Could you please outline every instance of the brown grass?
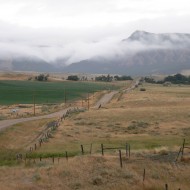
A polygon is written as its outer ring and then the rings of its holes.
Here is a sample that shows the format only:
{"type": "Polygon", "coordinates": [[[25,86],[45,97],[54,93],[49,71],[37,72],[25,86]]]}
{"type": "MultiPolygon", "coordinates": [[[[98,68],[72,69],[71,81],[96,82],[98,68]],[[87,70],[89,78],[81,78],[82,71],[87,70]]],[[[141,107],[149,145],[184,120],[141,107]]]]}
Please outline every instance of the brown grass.
{"type": "MultiPolygon", "coordinates": [[[[186,142],[190,144],[189,140],[190,134],[190,111],[190,90],[189,86],[180,86],[164,87],[160,85],[151,85],[145,84],[146,91],[141,91],[138,89],[127,94],[125,93],[116,95],[109,105],[97,110],[93,109],[77,114],[72,114],[65,120],[61,124],[50,139],[40,148],[35,152],[35,155],[49,153],[63,153],[67,150],[69,154],[79,155],[72,158],[67,162],[64,158],[60,158],[59,165],[56,157],[54,166],[51,159],[47,159],[40,162],[38,157],[35,165],[32,160],[26,164],[22,163],[16,167],[0,167],[1,187],[6,190],[13,189],[57,189],[106,189],[121,190],[125,189],[136,190],[142,189],[147,190],[159,190],[164,189],[166,182],[169,186],[169,189],[179,189],[186,190],[190,188],[189,174],[190,164],[189,166],[188,150],[185,150],[184,160],[174,163],[179,148],[182,144],[184,138],[186,138],[186,142]],[[102,143],[108,147],[115,147],[125,145],[126,142],[130,142],[132,155],[130,160],[126,159],[123,152],[123,168],[121,169],[119,165],[118,150],[110,151],[106,151],[104,157],[101,156],[100,145],[102,143]],[[92,155],[81,156],[80,144],[84,144],[85,153],[89,153],[89,149],[91,143],[93,144],[92,155]],[[144,167],[146,170],[146,178],[143,186],[142,177],[144,167]]],[[[9,147],[15,148],[28,146],[26,142],[31,142],[43,129],[44,120],[42,123],[30,123],[19,125],[9,129],[1,135],[0,140],[1,144],[7,142],[9,147]]]]}
{"type": "Polygon", "coordinates": [[[116,189],[120,190],[127,189],[137,190],[141,189],[150,190],[159,190],[164,189],[166,182],[171,190],[180,188],[184,190],[188,190],[190,185],[189,178],[189,172],[190,166],[187,164],[180,164],[175,165],[173,164],[148,160],[140,160],[139,157],[135,157],[131,160],[127,160],[123,158],[123,168],[120,168],[118,157],[103,156],[83,156],[70,158],[68,162],[64,159],[56,160],[53,165],[50,160],[41,160],[43,161],[36,160],[36,164],[30,163],[32,164],[27,163],[27,166],[22,165],[14,168],[0,167],[1,188],[7,190],[14,190],[18,189],[22,190],[37,189],[57,189],[55,190],[64,189],[109,189],[113,190],[116,189]],[[144,167],[146,170],[145,182],[143,184],[143,173],[144,167]]]}

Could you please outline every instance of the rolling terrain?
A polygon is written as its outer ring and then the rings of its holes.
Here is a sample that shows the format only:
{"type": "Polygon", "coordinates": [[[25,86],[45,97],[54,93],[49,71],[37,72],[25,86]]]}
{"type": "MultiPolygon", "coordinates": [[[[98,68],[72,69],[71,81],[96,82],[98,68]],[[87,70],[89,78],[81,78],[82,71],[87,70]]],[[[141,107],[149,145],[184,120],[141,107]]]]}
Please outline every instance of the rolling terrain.
{"type": "Polygon", "coordinates": [[[189,189],[189,150],[185,149],[183,157],[176,160],[179,149],[182,145],[184,139],[186,139],[185,146],[190,146],[190,140],[189,125],[190,119],[189,114],[190,106],[189,85],[174,85],[167,87],[157,84],[150,84],[145,83],[131,91],[122,91],[114,96],[112,100],[98,109],[91,106],[90,110],[85,112],[76,112],[68,114],[65,120],[60,121],[60,125],[52,131],[47,139],[39,147],[39,138],[46,133],[47,125],[53,119],[46,119],[18,124],[6,129],[0,133],[1,154],[0,161],[1,165],[0,169],[0,173],[1,180],[0,184],[3,189],[48,189],[112,189],[117,190],[128,189],[137,190],[141,189],[150,190],[160,190],[165,188],[166,183],[170,189],[189,189]],[[130,144],[130,158],[125,152],[125,147],[126,143],[130,144]],[[23,160],[16,160],[14,156],[19,152],[23,154],[23,160]],[[101,144],[106,148],[113,147],[117,149],[105,149],[102,157],[101,144]],[[121,150],[122,156],[122,169],[119,160],[119,149],[121,150]],[[30,152],[30,147],[34,147],[35,142],[37,145],[37,149],[30,152]],[[83,154],[81,151],[81,145],[83,145],[83,154]],[[140,91],[143,87],[147,91],[140,91]],[[27,153],[27,157],[25,161],[25,153],[27,153]],[[68,161],[66,158],[67,151],[68,161]],[[144,168],[146,172],[144,176],[144,168]]]}

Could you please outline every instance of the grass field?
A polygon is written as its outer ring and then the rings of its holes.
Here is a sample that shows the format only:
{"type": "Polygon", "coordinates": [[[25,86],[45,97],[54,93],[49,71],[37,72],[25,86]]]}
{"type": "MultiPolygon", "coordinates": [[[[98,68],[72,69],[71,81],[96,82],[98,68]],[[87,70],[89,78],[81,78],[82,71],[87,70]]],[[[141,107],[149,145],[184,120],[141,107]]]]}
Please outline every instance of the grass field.
{"type": "Polygon", "coordinates": [[[26,189],[26,190],[33,189],[69,189],[93,189],[97,190],[101,189],[122,190],[126,189],[133,190],[160,190],[165,189],[165,183],[169,185],[169,189],[174,189],[189,190],[190,184],[189,178],[190,172],[190,155],[188,150],[185,151],[186,160],[182,162],[179,160],[176,164],[175,161],[179,148],[182,144],[184,137],[186,140],[186,145],[190,145],[190,90],[189,86],[180,86],[174,85],[170,87],[165,87],[161,85],[142,84],[146,91],[142,91],[138,88],[129,93],[118,93],[109,104],[97,110],[92,108],[88,111],[70,115],[52,134],[52,137],[47,140],[43,145],[31,154],[31,157],[36,157],[35,162],[32,159],[26,163],[22,162],[18,164],[13,160],[7,163],[3,163],[3,157],[19,151],[24,152],[37,141],[36,137],[44,130],[44,125],[48,120],[30,122],[17,125],[10,128],[0,133],[1,155],[0,159],[1,165],[14,165],[11,167],[0,167],[0,186],[7,190],[26,189]],[[108,147],[116,147],[125,145],[127,141],[131,146],[131,158],[126,160],[124,151],[122,148],[123,168],[121,169],[119,163],[118,150],[108,150],[102,158],[101,153],[100,143],[108,147]],[[46,157],[51,156],[65,155],[65,150],[70,155],[68,163],[65,158],[55,159],[54,165],[49,157],[40,162],[39,155],[46,157]],[[143,184],[142,178],[144,169],[146,169],[146,178],[143,184]],[[84,147],[85,155],[81,156],[81,143],[84,147]],[[91,142],[93,144],[92,149],[92,155],[89,155],[89,151],[91,142]]]}
{"type": "Polygon", "coordinates": [[[113,89],[117,89],[122,86],[117,84],[109,83],[87,82],[73,82],[69,81],[61,82],[48,82],[26,81],[2,81],[1,79],[0,84],[0,105],[23,104],[29,104],[33,103],[33,97],[35,94],[35,101],[37,104],[44,103],[55,103],[64,102],[65,98],[65,91],[66,93],[66,97],[67,101],[78,99],[84,97],[89,93],[93,93],[97,91],[113,89]]]}

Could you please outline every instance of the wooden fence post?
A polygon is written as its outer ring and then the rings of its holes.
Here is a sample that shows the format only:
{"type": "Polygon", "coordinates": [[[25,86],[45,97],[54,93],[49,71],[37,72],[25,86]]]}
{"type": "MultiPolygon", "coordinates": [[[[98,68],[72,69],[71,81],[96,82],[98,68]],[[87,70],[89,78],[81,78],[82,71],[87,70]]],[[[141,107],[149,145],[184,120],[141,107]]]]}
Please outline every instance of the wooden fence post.
{"type": "Polygon", "coordinates": [[[84,154],[84,152],[83,145],[81,145],[81,150],[83,156],[84,154]]]}
{"type": "Polygon", "coordinates": [[[42,161],[42,157],[40,155],[40,161],[42,161]]]}
{"type": "Polygon", "coordinates": [[[128,157],[128,144],[126,142],[126,157],[128,157]]]}
{"type": "Polygon", "coordinates": [[[185,140],[184,138],[182,149],[182,158],[184,153],[185,140]]]}
{"type": "Polygon", "coordinates": [[[145,180],[145,170],[144,168],[143,177],[143,184],[145,180]]]}
{"type": "Polygon", "coordinates": [[[68,162],[68,154],[66,150],[66,159],[68,162]]]}
{"type": "Polygon", "coordinates": [[[26,166],[27,154],[26,152],[25,159],[25,164],[26,166]]]}
{"type": "Polygon", "coordinates": [[[122,169],[123,164],[122,166],[122,161],[121,150],[119,150],[119,154],[120,162],[120,166],[122,169]]]}
{"type": "Polygon", "coordinates": [[[104,151],[103,144],[101,144],[101,148],[102,156],[104,156],[104,151]]]}
{"type": "Polygon", "coordinates": [[[92,144],[91,142],[90,149],[90,154],[92,154],[92,144]]]}
{"type": "Polygon", "coordinates": [[[131,154],[130,152],[131,148],[129,143],[128,147],[129,151],[129,159],[131,154]]]}
{"type": "Polygon", "coordinates": [[[54,155],[52,158],[53,163],[54,165],[54,155]]]}
{"type": "Polygon", "coordinates": [[[168,190],[168,184],[165,184],[165,190],[168,190]]]}

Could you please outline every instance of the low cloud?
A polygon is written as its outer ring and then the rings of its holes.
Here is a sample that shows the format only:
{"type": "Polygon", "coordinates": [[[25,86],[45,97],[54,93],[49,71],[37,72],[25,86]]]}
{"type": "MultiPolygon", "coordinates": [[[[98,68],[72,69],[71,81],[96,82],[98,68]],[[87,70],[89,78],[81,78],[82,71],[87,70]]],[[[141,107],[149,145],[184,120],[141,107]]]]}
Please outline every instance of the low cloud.
{"type": "MultiPolygon", "coordinates": [[[[139,51],[144,51],[159,48],[171,48],[178,47],[182,48],[190,43],[188,36],[183,36],[183,39],[180,35],[172,34],[170,39],[159,39],[157,35],[152,35],[150,39],[141,37],[140,40],[126,41],[122,41],[123,39],[127,39],[137,28],[141,22],[142,29],[147,31],[159,33],[160,32],[171,32],[169,28],[169,20],[165,20],[159,19],[157,20],[143,20],[123,25],[114,26],[110,25],[103,26],[99,28],[94,28],[94,27],[75,30],[66,28],[48,28],[34,29],[15,25],[0,21],[0,59],[9,58],[9,59],[20,56],[28,56],[37,57],[53,64],[55,64],[57,59],[64,59],[63,64],[68,64],[95,57],[100,57],[111,58],[115,56],[121,56],[129,54],[133,54],[139,51]],[[164,27],[164,30],[159,29],[164,27]]],[[[175,20],[180,27],[177,29],[172,28],[172,31],[179,32],[185,31],[190,32],[190,30],[185,30],[185,26],[188,26],[182,22],[186,17],[182,17],[175,20]]],[[[174,20],[175,18],[170,19],[174,20]]]]}

